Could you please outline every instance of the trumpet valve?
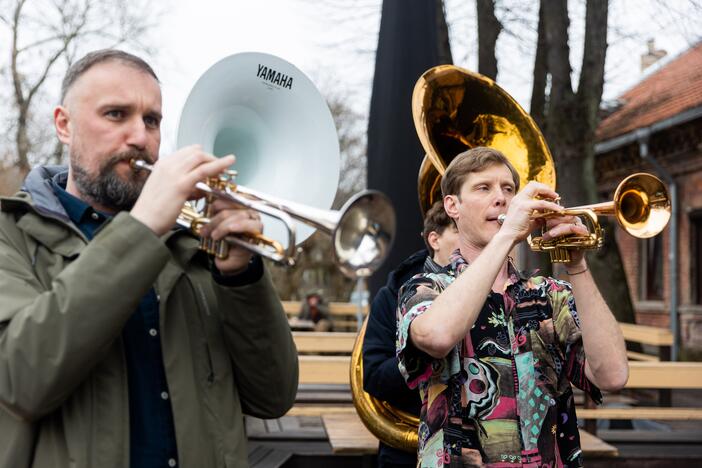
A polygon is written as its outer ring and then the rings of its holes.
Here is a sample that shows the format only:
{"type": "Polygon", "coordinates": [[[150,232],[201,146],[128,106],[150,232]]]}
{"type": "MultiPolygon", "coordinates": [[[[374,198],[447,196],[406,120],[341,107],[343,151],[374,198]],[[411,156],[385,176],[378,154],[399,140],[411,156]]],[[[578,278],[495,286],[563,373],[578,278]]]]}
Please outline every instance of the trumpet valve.
{"type": "Polygon", "coordinates": [[[227,258],[229,250],[229,244],[225,240],[222,240],[214,242],[214,248],[212,254],[216,257],[220,259],[227,258]]]}
{"type": "Polygon", "coordinates": [[[571,261],[571,256],[569,250],[566,248],[557,246],[549,251],[550,257],[552,263],[567,263],[571,261]]]}

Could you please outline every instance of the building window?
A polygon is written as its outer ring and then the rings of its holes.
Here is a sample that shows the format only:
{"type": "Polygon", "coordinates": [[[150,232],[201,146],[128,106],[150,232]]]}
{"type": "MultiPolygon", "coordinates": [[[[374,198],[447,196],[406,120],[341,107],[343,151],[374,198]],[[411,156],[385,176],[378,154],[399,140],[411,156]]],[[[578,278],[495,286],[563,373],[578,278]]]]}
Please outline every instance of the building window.
{"type": "Polygon", "coordinates": [[[639,270],[640,272],[640,292],[639,296],[640,300],[645,300],[654,301],[663,299],[663,249],[662,236],[660,235],[654,237],[640,240],[639,270]]]}
{"type": "Polygon", "coordinates": [[[690,262],[691,282],[691,298],[694,304],[702,304],[702,216],[702,212],[695,212],[690,217],[690,240],[691,246],[690,250],[691,254],[690,262]]]}

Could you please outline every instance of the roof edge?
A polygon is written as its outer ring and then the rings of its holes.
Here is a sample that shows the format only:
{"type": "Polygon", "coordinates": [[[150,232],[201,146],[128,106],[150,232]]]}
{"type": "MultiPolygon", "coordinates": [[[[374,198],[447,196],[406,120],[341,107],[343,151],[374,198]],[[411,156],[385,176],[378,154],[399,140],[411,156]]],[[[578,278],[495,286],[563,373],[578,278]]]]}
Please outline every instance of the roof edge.
{"type": "Polygon", "coordinates": [[[637,128],[626,133],[595,144],[595,154],[602,154],[613,150],[639,140],[640,137],[648,133],[649,135],[693,120],[702,117],[702,106],[698,106],[686,110],[671,117],[654,123],[649,126],[637,128]]]}

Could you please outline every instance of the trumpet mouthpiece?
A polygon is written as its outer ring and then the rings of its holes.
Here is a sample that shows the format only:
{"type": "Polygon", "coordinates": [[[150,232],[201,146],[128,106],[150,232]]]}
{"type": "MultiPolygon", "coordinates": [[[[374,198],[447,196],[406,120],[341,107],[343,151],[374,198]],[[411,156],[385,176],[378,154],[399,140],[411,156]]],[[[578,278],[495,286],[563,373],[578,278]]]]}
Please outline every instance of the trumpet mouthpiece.
{"type": "Polygon", "coordinates": [[[145,161],[141,159],[132,158],[129,162],[132,169],[136,171],[143,170],[151,171],[153,167],[153,166],[149,164],[145,161]]]}

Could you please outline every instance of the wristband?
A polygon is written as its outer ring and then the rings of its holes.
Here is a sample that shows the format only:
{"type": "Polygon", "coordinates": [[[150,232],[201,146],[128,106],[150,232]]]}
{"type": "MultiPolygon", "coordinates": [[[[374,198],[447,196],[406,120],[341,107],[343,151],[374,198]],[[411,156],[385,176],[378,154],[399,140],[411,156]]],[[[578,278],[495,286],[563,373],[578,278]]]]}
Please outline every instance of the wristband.
{"type": "Polygon", "coordinates": [[[581,274],[586,272],[587,270],[588,272],[588,268],[586,265],[585,268],[583,270],[575,272],[572,272],[572,273],[566,269],[566,273],[570,276],[573,276],[581,274]]]}

